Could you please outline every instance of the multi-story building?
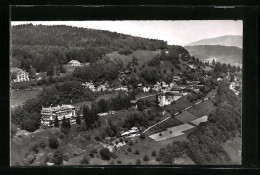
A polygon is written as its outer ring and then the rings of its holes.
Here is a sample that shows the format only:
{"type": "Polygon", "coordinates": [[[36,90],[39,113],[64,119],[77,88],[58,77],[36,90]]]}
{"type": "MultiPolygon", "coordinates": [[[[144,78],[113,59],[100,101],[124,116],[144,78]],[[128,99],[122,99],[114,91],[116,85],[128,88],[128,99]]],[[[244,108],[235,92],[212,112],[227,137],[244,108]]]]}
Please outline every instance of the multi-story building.
{"type": "Polygon", "coordinates": [[[71,124],[75,124],[76,122],[76,110],[74,106],[70,105],[63,105],[59,106],[59,105],[55,107],[51,107],[45,108],[43,107],[41,111],[41,124],[47,126],[54,126],[54,122],[56,117],[56,115],[58,119],[61,124],[62,119],[65,117],[65,118],[70,120],[71,124]]]}
{"type": "Polygon", "coordinates": [[[15,79],[12,80],[15,82],[29,81],[29,78],[28,73],[22,70],[17,68],[13,68],[12,70],[11,68],[11,73],[15,74],[15,79]]]}

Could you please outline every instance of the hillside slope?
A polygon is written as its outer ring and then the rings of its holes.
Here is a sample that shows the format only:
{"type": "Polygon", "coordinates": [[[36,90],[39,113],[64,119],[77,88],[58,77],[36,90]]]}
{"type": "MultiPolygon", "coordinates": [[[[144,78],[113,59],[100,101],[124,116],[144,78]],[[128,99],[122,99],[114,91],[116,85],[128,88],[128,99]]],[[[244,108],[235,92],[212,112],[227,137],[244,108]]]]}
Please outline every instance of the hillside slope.
{"type": "Polygon", "coordinates": [[[25,63],[35,68],[37,72],[46,71],[47,67],[61,64],[65,64],[71,60],[77,60],[82,63],[87,62],[95,62],[103,57],[105,54],[125,48],[129,50],[136,50],[140,49],[147,50],[154,50],[167,48],[167,42],[160,40],[149,39],[122,34],[114,32],[73,27],[69,26],[48,26],[40,25],[36,26],[31,24],[26,25],[11,26],[11,45],[12,59],[16,60],[14,66],[18,66],[24,68],[25,63]]]}
{"type": "Polygon", "coordinates": [[[220,37],[204,39],[187,44],[186,46],[190,46],[205,45],[216,45],[229,46],[233,46],[237,47],[242,48],[243,44],[242,43],[242,36],[236,35],[226,35],[224,36],[220,36],[220,37]]]}
{"type": "Polygon", "coordinates": [[[201,45],[199,46],[185,46],[185,50],[186,49],[189,51],[190,55],[195,57],[198,58],[203,61],[204,59],[213,58],[217,58],[217,61],[224,63],[229,63],[234,65],[238,64],[242,64],[242,49],[241,49],[237,47],[225,46],[211,45],[213,46],[207,45],[201,45]]]}

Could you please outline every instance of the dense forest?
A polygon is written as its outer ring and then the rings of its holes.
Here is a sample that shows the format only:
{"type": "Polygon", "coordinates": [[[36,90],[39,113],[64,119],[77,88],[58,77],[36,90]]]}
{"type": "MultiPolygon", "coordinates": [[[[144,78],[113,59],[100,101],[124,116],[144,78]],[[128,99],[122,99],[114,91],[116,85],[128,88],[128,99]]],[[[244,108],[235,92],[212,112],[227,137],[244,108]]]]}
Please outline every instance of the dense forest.
{"type": "Polygon", "coordinates": [[[89,62],[95,62],[100,59],[106,54],[115,51],[119,51],[124,54],[140,49],[147,50],[167,49],[167,44],[165,41],[135,37],[129,35],[121,34],[114,32],[73,27],[61,25],[59,26],[49,26],[28,24],[26,25],[12,26],[11,31],[11,50],[13,66],[23,68],[26,64],[31,66],[36,69],[37,72],[46,71],[51,64],[58,65],[65,64],[71,60],[77,60],[82,63],[89,62]]]}

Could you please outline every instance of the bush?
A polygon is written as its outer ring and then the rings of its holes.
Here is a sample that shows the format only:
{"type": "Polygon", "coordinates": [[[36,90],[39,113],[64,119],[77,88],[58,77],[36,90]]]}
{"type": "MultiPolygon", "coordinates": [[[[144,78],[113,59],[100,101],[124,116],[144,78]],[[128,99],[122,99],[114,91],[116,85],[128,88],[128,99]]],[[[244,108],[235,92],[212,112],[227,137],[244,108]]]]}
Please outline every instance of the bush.
{"type": "Polygon", "coordinates": [[[102,148],[100,151],[101,159],[106,160],[110,160],[110,154],[111,156],[109,149],[107,148],[102,148]]]}
{"type": "Polygon", "coordinates": [[[133,146],[133,142],[132,141],[128,144],[131,146],[133,146]]]}
{"type": "Polygon", "coordinates": [[[49,153],[45,158],[45,162],[44,160],[45,164],[47,162],[52,162],[52,160],[54,156],[54,154],[53,153],[49,153]]]}
{"type": "Polygon", "coordinates": [[[89,154],[90,157],[94,158],[95,156],[93,151],[92,150],[89,154]]]}
{"type": "Polygon", "coordinates": [[[97,141],[101,141],[101,140],[100,136],[95,136],[95,140],[97,141]]]}
{"type": "Polygon", "coordinates": [[[130,146],[127,150],[128,152],[132,152],[132,148],[130,146]]]}
{"type": "Polygon", "coordinates": [[[159,136],[162,136],[162,133],[160,133],[159,136]]]}
{"type": "Polygon", "coordinates": [[[42,140],[39,145],[41,148],[45,148],[46,146],[46,145],[44,141],[45,140],[42,140]]]}
{"type": "Polygon", "coordinates": [[[82,161],[81,159],[81,164],[89,164],[89,160],[87,156],[88,155],[84,155],[82,161]]]}
{"type": "Polygon", "coordinates": [[[36,153],[40,152],[39,151],[39,144],[35,143],[37,144],[32,145],[30,149],[30,150],[35,152],[36,153]]]}
{"type": "Polygon", "coordinates": [[[157,155],[156,151],[153,151],[151,154],[151,156],[156,157],[157,155]]]}
{"type": "Polygon", "coordinates": [[[136,160],[136,165],[141,165],[141,160],[139,159],[136,160]]]}
{"type": "Polygon", "coordinates": [[[63,163],[63,161],[64,155],[62,150],[56,150],[54,154],[53,161],[54,164],[57,165],[62,165],[63,163]]]}
{"type": "Polygon", "coordinates": [[[68,161],[69,159],[69,154],[67,153],[65,153],[63,157],[64,162],[65,161],[68,161]]]}
{"type": "Polygon", "coordinates": [[[161,158],[160,157],[156,157],[156,161],[161,161],[161,158]]]}
{"type": "Polygon", "coordinates": [[[122,161],[120,160],[117,161],[118,164],[122,164],[122,161]]]}
{"type": "Polygon", "coordinates": [[[135,152],[136,155],[139,155],[140,153],[137,149],[135,152]]]}
{"type": "Polygon", "coordinates": [[[56,137],[50,136],[49,139],[49,147],[53,149],[57,149],[59,145],[59,143],[56,137]]]}
{"type": "Polygon", "coordinates": [[[143,158],[144,161],[149,161],[149,156],[147,155],[146,154],[143,158]]]}
{"type": "Polygon", "coordinates": [[[36,157],[34,154],[30,154],[27,156],[26,157],[24,161],[26,163],[31,164],[35,161],[36,157]]]}
{"type": "Polygon", "coordinates": [[[146,137],[147,136],[143,133],[141,133],[140,136],[141,139],[145,139],[146,137]]]}

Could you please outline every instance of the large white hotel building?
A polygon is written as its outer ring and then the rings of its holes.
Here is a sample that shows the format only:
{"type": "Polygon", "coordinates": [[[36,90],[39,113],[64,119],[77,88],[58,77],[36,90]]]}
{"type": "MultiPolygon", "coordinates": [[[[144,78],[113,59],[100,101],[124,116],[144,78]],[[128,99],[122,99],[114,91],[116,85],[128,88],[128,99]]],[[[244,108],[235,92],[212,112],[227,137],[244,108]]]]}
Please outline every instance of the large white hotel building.
{"type": "Polygon", "coordinates": [[[71,124],[75,124],[76,120],[76,111],[74,106],[70,105],[63,105],[59,106],[59,105],[55,107],[51,107],[45,108],[43,107],[41,111],[41,124],[47,126],[54,126],[54,122],[56,117],[56,115],[58,119],[60,124],[64,116],[66,119],[70,119],[71,124]]]}

